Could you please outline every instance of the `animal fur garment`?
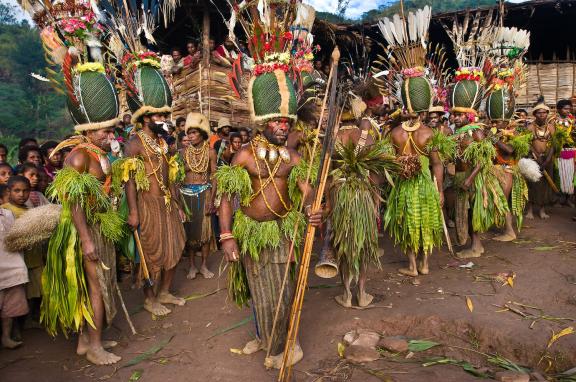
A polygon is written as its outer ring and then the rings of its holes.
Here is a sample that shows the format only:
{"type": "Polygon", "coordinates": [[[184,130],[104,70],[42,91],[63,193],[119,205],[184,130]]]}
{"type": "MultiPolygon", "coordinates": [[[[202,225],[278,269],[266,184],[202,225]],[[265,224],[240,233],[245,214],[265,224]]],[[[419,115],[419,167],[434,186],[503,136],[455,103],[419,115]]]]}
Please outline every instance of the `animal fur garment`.
{"type": "Polygon", "coordinates": [[[49,239],[57,227],[60,217],[62,206],[55,204],[49,204],[32,209],[26,212],[19,218],[15,222],[15,223],[8,233],[5,241],[6,249],[11,252],[21,252],[49,239]]]}

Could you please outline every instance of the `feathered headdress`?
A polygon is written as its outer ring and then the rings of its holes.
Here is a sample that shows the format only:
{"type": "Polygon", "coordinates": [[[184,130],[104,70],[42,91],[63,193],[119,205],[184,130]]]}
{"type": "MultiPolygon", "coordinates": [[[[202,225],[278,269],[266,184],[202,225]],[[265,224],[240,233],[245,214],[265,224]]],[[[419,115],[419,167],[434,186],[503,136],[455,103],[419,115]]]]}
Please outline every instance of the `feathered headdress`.
{"type": "Polygon", "coordinates": [[[496,30],[492,48],[489,52],[489,59],[485,64],[487,91],[488,95],[486,103],[486,109],[488,117],[492,120],[496,120],[507,121],[512,119],[515,109],[515,92],[526,82],[526,65],[521,61],[528,49],[530,41],[530,33],[525,30],[515,28],[499,27],[496,30]]]}
{"type": "MultiPolygon", "coordinates": [[[[297,97],[303,93],[297,89],[304,89],[303,75],[312,71],[312,63],[315,49],[312,45],[313,37],[309,32],[314,21],[315,13],[313,8],[298,1],[286,0],[245,0],[240,3],[230,1],[231,17],[227,24],[230,31],[230,37],[234,38],[233,30],[237,23],[242,27],[247,36],[247,45],[251,56],[255,61],[247,93],[252,119],[259,125],[271,119],[281,117],[295,120],[298,102],[297,97]]],[[[245,93],[241,86],[241,67],[238,58],[229,77],[230,84],[239,97],[245,93]]]]}
{"type": "Polygon", "coordinates": [[[121,76],[126,93],[127,102],[132,114],[132,123],[137,123],[145,114],[166,113],[171,113],[172,96],[170,88],[160,71],[161,65],[160,57],[156,53],[149,50],[146,45],[156,45],[153,33],[156,28],[156,21],[161,12],[164,17],[165,24],[174,14],[174,10],[179,2],[174,0],[166,1],[135,2],[112,0],[100,0],[107,18],[107,22],[110,32],[109,47],[117,62],[121,64],[122,72],[121,76]]]}
{"type": "Polygon", "coordinates": [[[426,76],[426,56],[428,45],[428,32],[431,15],[431,9],[428,5],[414,12],[409,12],[407,17],[396,14],[391,18],[381,19],[377,24],[388,45],[385,49],[392,78],[388,83],[397,88],[399,83],[400,97],[405,108],[411,113],[427,112],[432,103],[432,88],[429,80],[426,76]]]}
{"type": "Polygon", "coordinates": [[[450,99],[452,112],[461,112],[476,116],[484,93],[483,87],[485,83],[485,63],[494,40],[496,33],[496,19],[494,10],[490,9],[485,15],[483,11],[471,12],[467,10],[462,21],[459,20],[458,15],[454,16],[451,27],[444,23],[443,27],[452,41],[459,67],[454,76],[455,83],[451,90],[450,99]]]}
{"type": "Polygon", "coordinates": [[[95,130],[115,126],[119,112],[119,104],[115,87],[108,76],[110,67],[104,53],[103,32],[101,13],[95,3],[75,0],[67,0],[56,2],[48,2],[40,0],[25,0],[20,4],[31,16],[41,30],[40,34],[46,54],[48,65],[60,65],[63,76],[63,84],[60,84],[53,69],[47,70],[49,79],[57,88],[66,93],[68,108],[74,122],[76,131],[95,130]]]}

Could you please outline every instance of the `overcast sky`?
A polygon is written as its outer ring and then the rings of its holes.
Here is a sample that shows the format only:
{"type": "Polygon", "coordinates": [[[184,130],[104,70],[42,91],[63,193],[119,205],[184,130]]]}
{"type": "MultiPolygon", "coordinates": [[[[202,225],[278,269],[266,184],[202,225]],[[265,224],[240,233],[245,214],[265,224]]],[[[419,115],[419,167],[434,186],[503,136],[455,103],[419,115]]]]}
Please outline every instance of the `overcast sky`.
{"type": "MultiPolygon", "coordinates": [[[[376,9],[379,5],[391,2],[394,0],[351,0],[347,8],[345,15],[350,18],[359,18],[363,13],[372,9],[376,9]]],[[[319,11],[335,13],[338,5],[338,0],[304,0],[304,2],[311,4],[319,11]]],[[[2,0],[14,5],[18,4],[16,0],[2,0]]],[[[516,3],[526,1],[524,0],[507,0],[516,3]]],[[[432,6],[435,1],[443,1],[441,0],[431,0],[432,6]]],[[[24,17],[23,11],[20,16],[24,17]]]]}

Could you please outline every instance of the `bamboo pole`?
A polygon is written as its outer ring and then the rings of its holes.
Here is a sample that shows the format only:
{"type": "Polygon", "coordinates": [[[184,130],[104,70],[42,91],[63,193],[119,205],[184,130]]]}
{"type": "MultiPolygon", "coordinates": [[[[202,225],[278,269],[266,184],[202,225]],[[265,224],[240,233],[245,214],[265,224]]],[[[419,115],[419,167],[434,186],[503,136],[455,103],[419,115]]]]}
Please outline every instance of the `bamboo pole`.
{"type": "MultiPolygon", "coordinates": [[[[276,306],[272,329],[267,348],[266,358],[270,357],[270,351],[279,315],[280,307],[282,299],[289,275],[290,271],[290,266],[287,266],[284,275],[282,285],[280,290],[278,302],[276,306]]],[[[327,88],[325,93],[317,128],[315,133],[315,137],[310,158],[314,158],[315,156],[319,140],[320,133],[328,99],[329,89],[327,88]]],[[[288,265],[292,260],[296,243],[292,241],[289,252],[288,259],[288,265]]],[[[311,177],[312,165],[312,161],[308,168],[306,178],[304,183],[309,183],[311,177]]],[[[328,76],[327,84],[331,83],[334,73],[334,65],[332,65],[328,76]]],[[[298,221],[294,226],[292,238],[295,237],[299,227],[298,221]]],[[[305,197],[303,197],[299,207],[299,211],[302,211],[305,201],[305,197]]],[[[334,50],[338,50],[337,46],[334,50]]],[[[337,54],[339,55],[339,50],[337,54]]]]}
{"type": "MultiPolygon", "coordinates": [[[[298,333],[304,297],[306,288],[314,238],[316,229],[309,224],[307,228],[304,247],[300,263],[300,270],[296,286],[289,325],[280,373],[278,379],[279,382],[289,382],[291,375],[291,363],[293,351],[295,346],[298,333]]],[[[320,208],[326,185],[330,167],[333,144],[333,139],[337,133],[341,116],[341,111],[333,110],[339,105],[339,101],[342,94],[336,100],[336,91],[337,67],[339,59],[339,50],[335,49],[332,55],[332,66],[333,76],[330,91],[330,102],[329,121],[323,146],[323,151],[321,160],[322,166],[315,197],[311,207],[311,211],[318,211],[320,208]],[[329,130],[333,127],[333,131],[329,130]]]]}

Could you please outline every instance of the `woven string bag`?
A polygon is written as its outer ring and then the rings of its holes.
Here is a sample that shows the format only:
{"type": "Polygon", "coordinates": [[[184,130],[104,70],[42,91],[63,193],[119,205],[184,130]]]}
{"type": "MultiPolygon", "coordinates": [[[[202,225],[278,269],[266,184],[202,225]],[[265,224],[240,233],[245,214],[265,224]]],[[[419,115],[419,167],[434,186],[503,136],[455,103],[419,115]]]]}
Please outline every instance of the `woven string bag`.
{"type": "Polygon", "coordinates": [[[287,118],[292,120],[296,120],[297,106],[297,100],[294,86],[288,75],[283,70],[277,70],[251,78],[248,94],[252,117],[254,121],[260,124],[275,118],[287,118]]]}
{"type": "Polygon", "coordinates": [[[486,102],[486,111],[490,120],[497,121],[506,121],[512,119],[515,109],[515,98],[513,93],[507,88],[505,87],[498,90],[493,90],[489,95],[486,102]]]}
{"type": "Polygon", "coordinates": [[[401,85],[401,95],[403,103],[407,110],[411,113],[427,112],[432,105],[432,87],[428,79],[422,75],[417,77],[409,77],[404,79],[401,85]]]}

